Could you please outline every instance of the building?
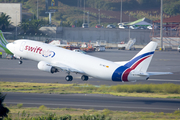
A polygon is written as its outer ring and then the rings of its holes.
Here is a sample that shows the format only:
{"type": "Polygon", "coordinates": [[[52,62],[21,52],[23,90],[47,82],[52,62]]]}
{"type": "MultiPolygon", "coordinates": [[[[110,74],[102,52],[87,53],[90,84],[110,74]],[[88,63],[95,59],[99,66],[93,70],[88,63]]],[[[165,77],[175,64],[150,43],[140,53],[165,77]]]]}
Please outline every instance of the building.
{"type": "Polygon", "coordinates": [[[11,17],[11,20],[12,24],[10,25],[15,26],[17,26],[21,21],[22,23],[22,7],[21,3],[0,3],[0,13],[3,13],[1,12],[5,13],[11,17]]]}
{"type": "MultiPolygon", "coordinates": [[[[178,16],[171,16],[173,17],[163,19],[163,47],[165,48],[166,46],[170,47],[174,48],[172,47],[178,48],[176,47],[180,45],[180,15],[176,15],[178,16]]],[[[153,21],[153,26],[155,26],[157,27],[153,27],[152,31],[151,32],[151,36],[153,41],[157,41],[159,46],[161,42],[160,39],[160,20],[155,20],[157,21],[153,21]]]]}

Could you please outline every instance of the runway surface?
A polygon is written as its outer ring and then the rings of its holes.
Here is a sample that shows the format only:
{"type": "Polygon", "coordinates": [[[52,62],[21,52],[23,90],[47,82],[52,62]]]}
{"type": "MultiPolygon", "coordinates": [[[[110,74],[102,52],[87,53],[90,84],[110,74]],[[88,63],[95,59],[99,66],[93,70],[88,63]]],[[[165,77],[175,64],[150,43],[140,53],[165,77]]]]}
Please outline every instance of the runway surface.
{"type": "MultiPolygon", "coordinates": [[[[23,64],[21,65],[18,64],[18,60],[14,60],[0,59],[0,66],[1,64],[0,71],[0,81],[6,81],[23,82],[27,82],[48,83],[61,83],[65,84],[74,83],[79,83],[77,84],[86,83],[96,85],[107,85],[128,84],[136,84],[131,82],[125,83],[109,81],[99,79],[91,78],[86,82],[85,82],[80,79],[81,75],[71,73],[74,78],[72,82],[67,82],[64,77],[68,74],[64,72],[61,72],[53,74],[45,72],[38,70],[37,66],[38,62],[29,60],[23,60],[23,64]]],[[[153,83],[154,84],[169,83],[180,84],[180,53],[176,51],[166,51],[162,52],[156,51],[148,70],[148,71],[153,72],[174,72],[172,73],[174,74],[170,75],[152,76],[148,81],[138,81],[135,83],[149,84],[153,83]]],[[[111,49],[112,50],[107,50],[104,52],[92,52],[87,54],[98,57],[112,61],[126,61],[131,59],[139,51],[125,51],[121,50],[111,49]]]]}
{"type": "Polygon", "coordinates": [[[18,103],[22,103],[24,108],[25,107],[38,107],[42,105],[45,105],[46,107],[55,108],[75,108],[90,109],[94,109],[101,110],[106,109],[122,111],[137,111],[150,112],[148,111],[156,112],[160,112],[171,113],[180,108],[180,101],[175,99],[167,99],[147,98],[126,97],[120,97],[109,95],[100,95],[86,94],[88,95],[82,94],[40,94],[20,93],[7,93],[7,95],[4,102],[8,105],[17,105],[18,103]]]}
{"type": "MultiPolygon", "coordinates": [[[[150,72],[173,72],[173,74],[171,75],[156,76],[152,77],[147,81],[138,81],[135,83],[130,82],[126,83],[118,82],[108,81],[92,78],[85,82],[80,79],[81,75],[71,73],[74,78],[73,82],[68,82],[64,79],[67,74],[65,72],[61,72],[53,74],[45,72],[38,70],[37,66],[38,62],[29,60],[23,60],[23,64],[21,65],[18,64],[18,60],[14,60],[0,59],[0,81],[21,82],[49,83],[60,83],[64,84],[75,83],[81,84],[86,83],[96,85],[106,85],[129,84],[140,84],[138,83],[147,84],[152,84],[150,83],[156,84],[169,83],[180,84],[180,53],[176,51],[172,51],[162,52],[156,51],[148,70],[150,72]]],[[[119,97],[108,95],[96,95],[72,94],[63,95],[57,94],[58,95],[50,94],[39,94],[17,93],[8,93],[4,102],[8,105],[13,104],[17,105],[19,103],[23,103],[23,106],[32,107],[38,107],[42,105],[49,107],[58,108],[56,107],[81,108],[88,109],[92,108],[101,110],[107,108],[111,110],[143,111],[164,112],[173,112],[179,108],[180,108],[180,100],[170,99],[163,99],[145,98],[123,97],[119,97]]],[[[111,50],[107,50],[104,52],[97,52],[87,53],[90,55],[102,58],[113,61],[126,61],[131,59],[139,51],[129,51],[117,50],[113,49],[111,50]]]]}

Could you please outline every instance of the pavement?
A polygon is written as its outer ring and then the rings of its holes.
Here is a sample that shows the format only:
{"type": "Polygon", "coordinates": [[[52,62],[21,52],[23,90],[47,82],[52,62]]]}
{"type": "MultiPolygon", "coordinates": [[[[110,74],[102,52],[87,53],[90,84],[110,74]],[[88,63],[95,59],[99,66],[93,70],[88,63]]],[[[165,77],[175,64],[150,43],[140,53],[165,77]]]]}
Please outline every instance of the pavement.
{"type": "Polygon", "coordinates": [[[160,112],[171,113],[180,108],[180,100],[178,99],[168,99],[152,98],[122,97],[114,96],[110,95],[94,94],[45,94],[25,93],[7,93],[7,95],[4,102],[5,103],[9,106],[10,105],[16,105],[19,103],[23,104],[23,107],[38,107],[42,105],[45,105],[46,107],[55,108],[73,108],[90,109],[94,109],[101,110],[105,109],[123,111],[133,111],[154,112],[160,112]]]}
{"type": "MultiPolygon", "coordinates": [[[[120,97],[108,95],[102,95],[80,94],[67,94],[63,95],[59,94],[41,94],[19,93],[8,93],[4,102],[8,105],[16,105],[19,103],[23,103],[23,106],[30,107],[38,107],[42,105],[55,108],[60,107],[77,108],[90,109],[92,108],[102,110],[106,108],[111,110],[134,111],[141,111],[164,112],[173,112],[179,108],[180,108],[180,99],[169,99],[147,98],[125,97],[120,97]]],[[[0,59],[0,81],[21,82],[47,83],[60,83],[65,84],[74,83],[81,84],[86,83],[96,85],[106,85],[129,84],[158,84],[169,83],[180,84],[180,53],[176,51],[156,51],[153,58],[151,63],[148,69],[149,72],[172,72],[172,75],[163,75],[151,77],[149,80],[145,81],[130,82],[126,83],[109,81],[97,79],[95,78],[91,78],[87,81],[83,81],[80,79],[81,75],[71,73],[74,78],[73,82],[68,82],[65,80],[66,72],[61,72],[53,74],[45,72],[38,70],[37,66],[38,62],[29,60],[23,60],[23,64],[19,65],[17,60],[0,59]]],[[[91,52],[87,54],[109,60],[114,61],[126,61],[131,59],[139,50],[131,51],[126,51],[113,49],[109,49],[104,52],[91,52]]]]}
{"type": "MultiPolygon", "coordinates": [[[[127,84],[140,84],[138,83],[145,84],[156,84],[169,83],[180,84],[180,53],[176,51],[166,51],[160,52],[162,51],[156,51],[154,55],[151,63],[148,69],[149,72],[171,72],[174,74],[170,75],[164,75],[154,76],[150,77],[150,79],[146,81],[141,81],[124,83],[120,82],[116,82],[104,80],[93,78],[91,78],[87,81],[83,81],[80,79],[82,75],[72,73],[73,78],[74,78],[72,82],[67,82],[64,77],[68,74],[65,72],[60,72],[53,74],[46,72],[45,72],[38,70],[37,66],[38,62],[36,61],[27,60],[23,60],[23,64],[21,65],[18,64],[18,60],[16,60],[0,59],[1,66],[0,69],[0,81],[6,81],[23,82],[27,82],[48,83],[63,83],[61,84],[78,83],[76,84],[86,83],[96,85],[106,85],[127,84]]],[[[103,52],[93,52],[87,53],[87,54],[105,59],[112,61],[126,61],[131,59],[139,51],[128,51],[112,49],[110,49],[103,52]]]]}

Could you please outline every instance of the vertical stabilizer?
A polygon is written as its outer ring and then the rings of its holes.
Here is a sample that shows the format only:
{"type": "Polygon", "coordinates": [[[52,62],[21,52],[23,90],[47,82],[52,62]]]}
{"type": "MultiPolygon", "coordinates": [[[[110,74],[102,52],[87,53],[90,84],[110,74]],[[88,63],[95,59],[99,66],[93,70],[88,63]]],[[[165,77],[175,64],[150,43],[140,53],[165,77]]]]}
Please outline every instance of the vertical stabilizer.
{"type": "Polygon", "coordinates": [[[126,64],[125,66],[130,67],[128,68],[135,69],[137,71],[144,72],[144,74],[147,70],[151,61],[155,50],[157,46],[157,43],[153,41],[152,41],[148,44],[137,54],[127,63],[126,64]]]}
{"type": "Polygon", "coordinates": [[[1,30],[0,31],[0,50],[4,51],[8,54],[12,54],[6,47],[6,46],[8,43],[6,39],[5,39],[3,34],[1,30]]]}

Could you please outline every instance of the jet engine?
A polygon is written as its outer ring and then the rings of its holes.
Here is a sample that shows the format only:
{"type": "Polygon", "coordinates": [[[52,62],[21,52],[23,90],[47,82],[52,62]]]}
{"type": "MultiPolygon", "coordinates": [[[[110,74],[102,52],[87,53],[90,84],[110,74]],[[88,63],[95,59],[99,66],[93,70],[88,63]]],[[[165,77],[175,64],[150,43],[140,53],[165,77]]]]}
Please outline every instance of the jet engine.
{"type": "Polygon", "coordinates": [[[39,70],[40,70],[52,73],[52,74],[58,72],[58,69],[52,66],[48,63],[43,61],[40,61],[37,66],[39,70]]]}

